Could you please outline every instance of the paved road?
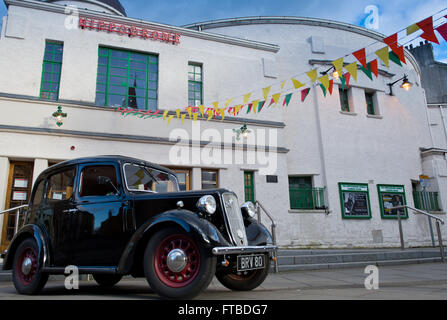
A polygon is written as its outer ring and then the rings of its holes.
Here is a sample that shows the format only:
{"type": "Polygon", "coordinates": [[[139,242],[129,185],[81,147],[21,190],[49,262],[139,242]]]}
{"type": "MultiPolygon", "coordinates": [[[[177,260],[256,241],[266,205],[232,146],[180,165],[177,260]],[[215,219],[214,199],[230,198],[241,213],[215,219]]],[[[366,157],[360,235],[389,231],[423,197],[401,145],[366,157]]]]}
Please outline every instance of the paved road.
{"type": "MultiPolygon", "coordinates": [[[[426,264],[380,267],[378,270],[379,288],[369,290],[365,289],[365,280],[368,275],[363,268],[286,272],[275,274],[270,274],[262,286],[251,292],[233,292],[227,289],[214,279],[208,289],[194,300],[312,300],[338,299],[397,300],[403,299],[420,300],[447,300],[447,263],[426,264]]],[[[49,281],[39,296],[18,296],[11,282],[0,282],[0,300],[102,300],[142,300],[155,300],[160,299],[149,287],[144,279],[124,278],[115,288],[105,289],[99,288],[94,281],[81,281],[79,290],[69,290],[65,289],[63,280],[49,281]]]]}

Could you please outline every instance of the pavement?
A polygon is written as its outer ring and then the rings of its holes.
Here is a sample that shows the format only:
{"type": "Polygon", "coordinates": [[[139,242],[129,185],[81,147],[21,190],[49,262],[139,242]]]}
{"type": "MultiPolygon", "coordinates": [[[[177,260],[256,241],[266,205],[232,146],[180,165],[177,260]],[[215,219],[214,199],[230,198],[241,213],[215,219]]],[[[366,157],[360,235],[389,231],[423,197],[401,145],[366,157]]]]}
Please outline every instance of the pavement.
{"type": "MultiPolygon", "coordinates": [[[[223,287],[215,277],[209,287],[193,300],[328,300],[359,300],[447,300],[447,263],[426,263],[410,265],[388,266],[377,267],[377,288],[366,289],[365,282],[370,285],[372,276],[369,272],[365,273],[365,268],[355,268],[297,271],[271,273],[261,286],[252,291],[244,292],[231,291],[223,287]]],[[[98,287],[94,281],[80,281],[79,290],[66,290],[63,279],[49,281],[42,292],[36,296],[24,296],[18,295],[11,282],[0,282],[0,300],[123,300],[156,300],[161,299],[150,288],[145,279],[125,277],[119,284],[112,288],[106,289],[98,287]]]]}

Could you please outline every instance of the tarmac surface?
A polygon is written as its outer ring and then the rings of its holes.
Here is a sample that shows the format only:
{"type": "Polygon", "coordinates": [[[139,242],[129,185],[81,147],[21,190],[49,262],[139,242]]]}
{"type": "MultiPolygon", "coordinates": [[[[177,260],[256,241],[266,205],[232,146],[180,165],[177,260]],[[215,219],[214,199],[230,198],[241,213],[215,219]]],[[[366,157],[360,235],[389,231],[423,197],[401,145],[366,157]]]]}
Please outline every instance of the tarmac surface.
{"type": "MultiPolygon", "coordinates": [[[[378,289],[372,288],[372,275],[363,268],[335,269],[324,270],[271,273],[262,285],[253,291],[243,292],[230,291],[222,285],[214,278],[209,287],[193,300],[245,300],[249,301],[266,300],[426,300],[447,300],[447,263],[428,263],[422,264],[378,267],[376,275],[378,289]],[[366,289],[365,282],[370,288],[366,289]]],[[[0,300],[160,300],[159,296],[151,290],[144,278],[137,279],[126,277],[114,287],[106,289],[100,287],[93,281],[79,281],[79,289],[67,290],[64,284],[64,279],[49,281],[39,295],[33,296],[24,296],[17,293],[12,283],[8,281],[0,282],[0,300]]]]}

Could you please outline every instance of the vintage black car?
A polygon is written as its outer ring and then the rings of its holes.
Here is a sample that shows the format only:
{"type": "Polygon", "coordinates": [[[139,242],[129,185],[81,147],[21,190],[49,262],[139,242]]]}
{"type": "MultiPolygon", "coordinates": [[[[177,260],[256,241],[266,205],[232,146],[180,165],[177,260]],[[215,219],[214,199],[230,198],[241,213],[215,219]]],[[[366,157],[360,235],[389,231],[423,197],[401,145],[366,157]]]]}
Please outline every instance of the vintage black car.
{"type": "Polygon", "coordinates": [[[208,286],[214,275],[225,286],[233,290],[251,290],[260,285],[268,274],[271,260],[276,249],[272,242],[272,237],[268,230],[254,219],[254,207],[252,203],[246,203],[240,207],[236,195],[230,190],[220,189],[180,192],[176,175],[168,169],[142,160],[120,156],[101,156],[66,161],[49,168],[39,175],[34,185],[24,225],[14,237],[8,249],[3,266],[4,270],[12,269],[14,286],[20,294],[37,294],[44,286],[50,274],[64,274],[66,266],[76,266],[81,274],[91,274],[100,286],[113,286],[125,275],[146,278],[152,290],[165,298],[190,298],[198,294],[208,286]]]}

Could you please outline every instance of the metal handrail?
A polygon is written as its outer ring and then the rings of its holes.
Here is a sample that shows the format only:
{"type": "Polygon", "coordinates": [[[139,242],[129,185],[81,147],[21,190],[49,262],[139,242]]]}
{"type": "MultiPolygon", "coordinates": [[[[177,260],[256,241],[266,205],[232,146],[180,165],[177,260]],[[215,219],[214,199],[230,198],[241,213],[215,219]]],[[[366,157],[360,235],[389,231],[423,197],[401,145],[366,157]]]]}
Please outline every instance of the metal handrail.
{"type": "MultiPolygon", "coordinates": [[[[444,220],[440,218],[422,210],[406,205],[401,205],[403,206],[398,206],[390,208],[390,210],[397,209],[404,209],[406,208],[427,216],[430,218],[434,219],[436,222],[437,231],[441,257],[441,261],[444,262],[445,260],[444,255],[444,251],[442,237],[440,226],[440,221],[442,225],[443,223],[444,225],[444,220]]],[[[401,219],[401,215],[399,210],[397,210],[397,215],[398,219],[399,229],[401,245],[401,249],[404,250],[404,242],[402,224],[401,219]]]]}
{"type": "MultiPolygon", "coordinates": [[[[261,208],[263,211],[271,221],[271,231],[272,235],[273,245],[277,246],[276,229],[277,225],[276,222],[272,216],[258,200],[256,200],[254,204],[255,204],[257,214],[258,218],[258,222],[261,223],[261,208]]],[[[274,257],[274,267],[275,273],[278,273],[277,249],[276,251],[275,249],[273,253],[274,257]]]]}
{"type": "Polygon", "coordinates": [[[29,206],[27,205],[23,205],[19,206],[12,208],[6,210],[0,211],[0,215],[10,212],[15,211],[17,211],[15,225],[14,232],[14,236],[18,231],[20,218],[20,214],[19,210],[23,208],[27,208],[29,206]]]}

